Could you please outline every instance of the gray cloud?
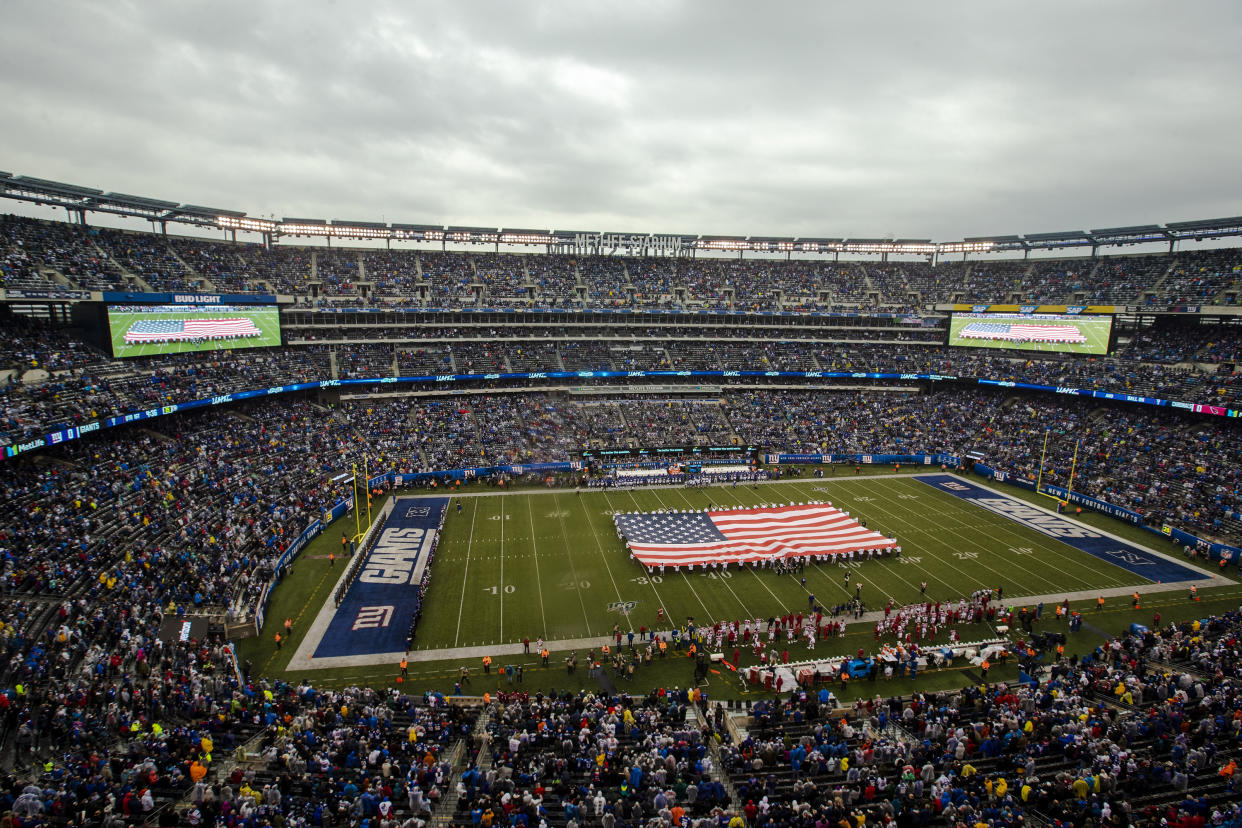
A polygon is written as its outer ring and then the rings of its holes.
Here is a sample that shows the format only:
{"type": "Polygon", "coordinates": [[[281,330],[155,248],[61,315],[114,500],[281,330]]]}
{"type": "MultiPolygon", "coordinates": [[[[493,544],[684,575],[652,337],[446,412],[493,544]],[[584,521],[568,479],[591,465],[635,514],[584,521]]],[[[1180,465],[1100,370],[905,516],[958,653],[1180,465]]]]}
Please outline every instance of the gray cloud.
{"type": "Polygon", "coordinates": [[[587,229],[952,238],[985,233],[1031,232],[1239,214],[1242,176],[1236,148],[1242,125],[1235,89],[1242,78],[1241,7],[1232,2],[787,4],[768,8],[742,2],[512,3],[414,3],[276,2],[80,3],[10,0],[0,30],[0,97],[9,105],[0,138],[0,167],[14,172],[263,214],[587,229]]]}

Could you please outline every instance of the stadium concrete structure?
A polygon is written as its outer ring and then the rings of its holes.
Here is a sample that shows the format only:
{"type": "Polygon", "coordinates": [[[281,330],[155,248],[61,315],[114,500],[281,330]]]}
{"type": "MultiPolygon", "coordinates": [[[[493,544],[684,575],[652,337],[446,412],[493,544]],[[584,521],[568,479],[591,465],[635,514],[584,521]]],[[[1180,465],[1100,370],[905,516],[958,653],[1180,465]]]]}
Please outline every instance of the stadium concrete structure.
{"type": "MultiPolygon", "coordinates": [[[[502,792],[486,779],[494,762],[521,778],[558,746],[519,737],[523,724],[568,716],[606,740],[614,717],[590,695],[466,708],[380,689],[311,692],[239,664],[220,630],[281,631],[280,620],[263,617],[274,586],[308,540],[348,509],[357,464],[383,489],[493,477],[570,486],[604,467],[600,454],[663,449],[686,464],[714,449],[731,464],[820,468],[879,464],[973,465],[999,487],[1021,480],[1149,530],[1153,555],[1208,567],[1203,587],[1235,585],[1242,537],[1240,251],[1178,245],[1242,236],[1242,218],[951,241],[642,234],[263,218],[0,172],[0,196],[68,211],[69,223],[8,216],[0,220],[3,485],[6,743],[15,749],[4,805],[63,824],[108,824],[109,809],[131,822],[220,812],[196,766],[254,813],[309,819],[316,806],[345,804],[346,825],[383,814],[461,820],[502,792]],[[281,346],[113,359],[105,313],[107,305],[278,305],[281,346]],[[949,346],[950,315],[992,312],[1112,318],[1107,357],[949,346]],[[341,726],[358,742],[320,767],[314,742],[341,726]],[[90,226],[95,212],[153,222],[149,234],[90,226]],[[178,224],[220,231],[224,241],[177,235],[178,224]],[[1129,244],[1166,245],[1162,253],[1105,255],[1129,244]],[[111,756],[107,782],[86,754],[93,748],[111,756]],[[392,742],[389,772],[364,755],[392,742]],[[250,744],[250,756],[226,768],[219,755],[250,744]],[[80,724],[66,727],[56,708],[86,710],[80,724]],[[474,742],[472,728],[488,730],[494,742],[474,742]]],[[[878,826],[894,807],[874,786],[901,787],[924,822],[944,814],[995,822],[1103,819],[1158,825],[1162,819],[1236,824],[1238,734],[1238,613],[1110,642],[1094,659],[1030,661],[1035,688],[971,689],[863,708],[817,732],[819,687],[804,698],[761,691],[733,713],[698,703],[685,690],[626,702],[639,718],[616,749],[619,762],[648,767],[653,739],[667,735],[688,764],[669,776],[703,797],[693,816],[723,825],[734,812],[764,826],[778,821],[744,812],[745,799],[763,800],[788,824],[855,813],[878,826]],[[1002,708],[1021,710],[1043,742],[952,734],[959,723],[987,721],[1006,731],[1002,708]],[[807,738],[807,758],[773,746],[775,727],[807,738]],[[720,732],[723,745],[697,750],[699,725],[720,732]],[[786,808],[792,798],[812,804],[802,817],[786,808]],[[839,763],[858,748],[855,774],[839,763]]],[[[638,824],[616,768],[594,775],[571,762],[563,771],[583,787],[547,786],[548,824],[565,825],[599,788],[618,824],[638,824]]],[[[303,638],[287,658],[309,663],[317,640],[303,638]]],[[[538,820],[523,780],[508,792],[538,820]]],[[[1161,582],[1142,594],[1179,595],[1186,588],[1161,582]]],[[[1135,587],[1121,583],[1105,591],[1113,601],[1135,587]]],[[[326,602],[316,632],[333,622],[326,602]]],[[[1032,586],[1023,598],[1055,600],[1032,586]]]]}

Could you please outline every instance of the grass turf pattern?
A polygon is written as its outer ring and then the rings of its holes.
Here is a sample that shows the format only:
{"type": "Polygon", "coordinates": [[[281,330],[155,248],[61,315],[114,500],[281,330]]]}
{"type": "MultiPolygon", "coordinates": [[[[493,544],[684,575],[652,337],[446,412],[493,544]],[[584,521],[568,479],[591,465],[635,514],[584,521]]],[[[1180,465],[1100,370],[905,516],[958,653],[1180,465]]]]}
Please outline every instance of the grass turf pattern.
{"type": "Polygon", "coordinates": [[[604,636],[614,629],[663,628],[692,616],[697,623],[771,616],[808,609],[811,594],[824,607],[849,601],[862,583],[862,597],[871,609],[881,609],[890,598],[900,605],[922,600],[956,600],[981,588],[1003,587],[1006,598],[1144,584],[1146,580],[1040,533],[905,477],[809,480],[750,487],[698,489],[662,488],[612,492],[556,492],[461,498],[461,514],[451,505],[433,568],[433,579],[414,643],[415,649],[484,645],[543,637],[547,640],[604,636]],[[827,499],[902,544],[902,556],[835,564],[810,564],[800,578],[754,569],[652,573],[628,556],[610,518],[615,511],[651,511],[813,500],[827,499]]]}
{"type": "MultiPolygon", "coordinates": [[[[710,578],[698,572],[669,575],[656,584],[623,552],[606,511],[669,508],[807,499],[829,499],[899,538],[906,564],[888,558],[851,568],[851,585],[861,578],[864,596],[874,608],[879,591],[892,592],[899,602],[917,600],[920,580],[927,579],[929,598],[953,597],[977,587],[1004,585],[1006,597],[1021,605],[1019,596],[1143,583],[1142,578],[903,476],[806,479],[751,488],[694,490],[664,489],[616,493],[558,491],[454,498],[415,647],[460,646],[500,640],[499,621],[505,619],[505,642],[538,635],[529,627],[546,624],[549,638],[577,634],[589,621],[600,644],[616,622],[626,629],[627,617],[595,603],[618,591],[639,595],[630,621],[637,629],[662,599],[668,618],[679,602],[698,619],[707,607],[740,614],[742,601],[770,615],[786,601],[799,608],[807,595],[795,577],[733,572],[733,579],[710,578]],[[601,549],[613,550],[606,564],[601,549]]],[[[265,635],[241,641],[241,658],[261,674],[335,687],[363,684],[415,692],[452,692],[461,667],[468,667],[473,681],[462,689],[467,693],[512,689],[495,674],[483,677],[477,654],[414,664],[401,684],[395,663],[290,672],[284,669],[311,619],[329,597],[343,561],[330,565],[327,553],[339,548],[340,526],[354,527],[349,515],[317,537],[295,562],[273,594],[265,635]],[[277,652],[270,636],[286,616],[294,621],[294,636],[277,652]]],[[[1167,621],[1190,619],[1237,608],[1242,595],[1236,585],[1201,590],[1202,603],[1188,602],[1183,590],[1146,597],[1140,610],[1132,610],[1128,598],[1110,600],[1101,612],[1090,599],[1072,602],[1088,622],[1082,631],[1068,635],[1067,654],[1087,652],[1108,635],[1123,632],[1131,622],[1150,624],[1155,611],[1167,621]]],[[[534,656],[497,657],[496,664],[524,663],[524,690],[599,690],[582,665],[573,676],[566,673],[563,653],[555,652],[547,668],[534,656]]],[[[970,670],[957,667],[907,680],[856,684],[842,698],[955,687],[978,681],[970,670]]],[[[640,668],[636,682],[617,685],[630,692],[691,683],[691,661],[671,656],[640,668]]],[[[844,638],[819,641],[813,656],[823,658],[874,649],[871,624],[851,625],[844,638]]],[[[810,567],[806,570],[807,584],[828,605],[846,598],[842,566],[810,567]]],[[[1160,538],[1101,515],[1085,512],[1078,521],[1157,549],[1160,538]]],[[[735,675],[723,669],[710,675],[710,691],[715,698],[742,698],[764,693],[741,684],[735,675]]],[[[992,669],[992,680],[1013,680],[1017,669],[1012,663],[992,669]]],[[[1046,607],[1039,629],[1065,629],[1046,607]]],[[[1003,486],[1005,495],[1044,504],[1028,492],[1003,486]]],[[[494,491],[476,482],[465,487],[468,493],[494,491]]],[[[985,632],[969,624],[961,633],[968,638],[985,632]]],[[[811,656],[800,643],[791,650],[795,658],[811,656]]],[[[741,667],[755,662],[748,649],[743,649],[741,667]]]]}

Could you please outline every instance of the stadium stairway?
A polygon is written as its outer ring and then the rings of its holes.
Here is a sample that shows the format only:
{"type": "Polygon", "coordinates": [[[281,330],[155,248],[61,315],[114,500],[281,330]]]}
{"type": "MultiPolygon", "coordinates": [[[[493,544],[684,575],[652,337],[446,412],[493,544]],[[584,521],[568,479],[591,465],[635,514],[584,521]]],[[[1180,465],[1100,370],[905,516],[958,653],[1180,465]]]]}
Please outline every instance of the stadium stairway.
{"type": "MultiPolygon", "coordinates": [[[[460,779],[464,767],[467,763],[464,759],[473,752],[466,749],[465,740],[458,740],[453,746],[448,757],[450,771],[446,780],[446,792],[442,799],[436,806],[429,824],[430,828],[459,823],[458,812],[461,798],[458,786],[454,784],[449,785],[449,780],[460,779]]],[[[475,723],[473,738],[478,738],[477,765],[480,774],[485,774],[492,764],[492,757],[489,740],[485,738],[490,717],[490,707],[485,707],[475,723]]]]}
{"type": "Polygon", "coordinates": [[[74,282],[58,270],[43,264],[39,264],[37,268],[40,275],[45,279],[63,288],[75,288],[74,282]]]}
{"type": "MultiPolygon", "coordinates": [[[[723,733],[713,732],[712,736],[707,739],[708,752],[712,762],[712,771],[711,776],[722,784],[729,797],[730,802],[735,803],[739,801],[737,791],[730,776],[725,769],[724,759],[721,749],[721,739],[731,738],[727,730],[723,733]]],[[[700,711],[691,707],[697,721],[700,711]]],[[[726,712],[725,717],[728,723],[733,720],[726,712]]],[[[707,718],[705,713],[703,718],[707,718]]]]}
{"type": "Polygon", "coordinates": [[[188,262],[178,254],[175,248],[171,245],[165,245],[166,249],[173,257],[177,261],[184,267],[186,271],[204,290],[212,292],[218,292],[216,285],[208,279],[188,262]]]}
{"type": "Polygon", "coordinates": [[[151,285],[139,276],[126,268],[99,245],[94,239],[87,235],[85,239],[95,251],[100,261],[107,263],[110,267],[120,273],[125,280],[146,293],[152,291],[151,285]]]}

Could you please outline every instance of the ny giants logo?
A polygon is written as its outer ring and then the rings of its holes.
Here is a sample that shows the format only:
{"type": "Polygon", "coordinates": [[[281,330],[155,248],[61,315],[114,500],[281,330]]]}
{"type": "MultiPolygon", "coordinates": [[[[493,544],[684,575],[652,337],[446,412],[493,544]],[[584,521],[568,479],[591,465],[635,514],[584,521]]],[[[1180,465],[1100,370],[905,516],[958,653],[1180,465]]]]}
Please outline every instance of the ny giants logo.
{"type": "Polygon", "coordinates": [[[382,605],[380,606],[364,606],[360,608],[351,629],[355,631],[359,630],[389,627],[395,608],[391,605],[382,605]]]}

